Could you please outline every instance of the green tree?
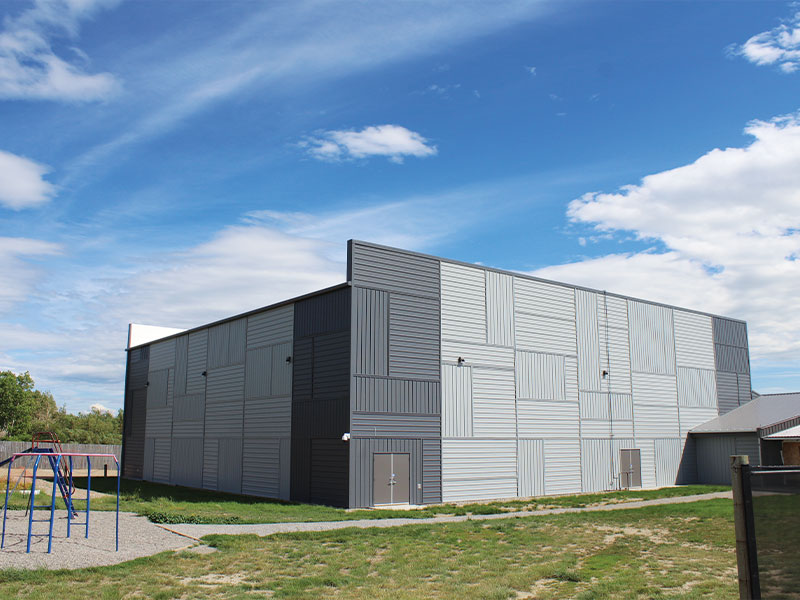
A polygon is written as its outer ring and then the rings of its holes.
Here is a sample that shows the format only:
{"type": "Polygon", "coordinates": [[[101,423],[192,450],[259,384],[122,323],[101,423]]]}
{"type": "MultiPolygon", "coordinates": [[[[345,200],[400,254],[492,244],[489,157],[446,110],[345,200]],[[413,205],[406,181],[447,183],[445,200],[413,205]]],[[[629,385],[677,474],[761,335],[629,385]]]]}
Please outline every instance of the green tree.
{"type": "Polygon", "coordinates": [[[9,370],[0,372],[0,435],[7,438],[17,437],[28,433],[33,415],[34,401],[33,393],[34,387],[34,381],[28,372],[18,375],[9,370]]]}

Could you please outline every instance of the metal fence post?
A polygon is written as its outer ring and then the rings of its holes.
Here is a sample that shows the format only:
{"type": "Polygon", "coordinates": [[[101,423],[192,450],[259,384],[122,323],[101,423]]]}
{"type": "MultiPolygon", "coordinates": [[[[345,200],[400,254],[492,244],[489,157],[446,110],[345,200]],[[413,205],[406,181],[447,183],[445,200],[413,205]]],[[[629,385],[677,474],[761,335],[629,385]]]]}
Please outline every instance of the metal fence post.
{"type": "Polygon", "coordinates": [[[745,455],[730,456],[732,479],[732,490],[734,509],[736,549],[740,600],[760,600],[754,526],[753,528],[752,499],[749,477],[749,457],[745,455]]]}

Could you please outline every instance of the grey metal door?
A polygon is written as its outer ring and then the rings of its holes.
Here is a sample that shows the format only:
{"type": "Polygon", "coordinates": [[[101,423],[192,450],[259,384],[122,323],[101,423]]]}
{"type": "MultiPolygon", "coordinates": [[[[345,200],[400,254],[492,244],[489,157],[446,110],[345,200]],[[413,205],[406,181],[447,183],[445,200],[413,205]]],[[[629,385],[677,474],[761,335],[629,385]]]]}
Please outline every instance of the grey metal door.
{"type": "Polygon", "coordinates": [[[409,454],[374,453],[373,458],[373,505],[388,504],[409,503],[409,454]]]}
{"type": "Polygon", "coordinates": [[[641,461],[639,449],[620,449],[620,480],[622,488],[641,487],[641,461]]]}

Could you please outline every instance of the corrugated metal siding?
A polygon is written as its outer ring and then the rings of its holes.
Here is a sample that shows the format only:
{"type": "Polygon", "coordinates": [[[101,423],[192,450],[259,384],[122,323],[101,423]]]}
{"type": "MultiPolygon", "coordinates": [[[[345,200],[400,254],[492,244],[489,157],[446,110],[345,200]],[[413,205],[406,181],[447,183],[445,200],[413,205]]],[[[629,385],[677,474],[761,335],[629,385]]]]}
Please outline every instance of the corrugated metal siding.
{"type": "Polygon", "coordinates": [[[607,337],[605,329],[600,329],[600,352],[601,358],[600,365],[601,371],[605,370],[608,374],[605,378],[601,378],[601,391],[606,391],[610,388],[612,392],[625,393],[631,393],[631,375],[628,331],[624,329],[616,329],[608,328],[607,337]]]}
{"type": "Polygon", "coordinates": [[[589,391],[600,391],[600,348],[599,343],[597,295],[593,293],[581,290],[575,290],[576,318],[578,379],[579,389],[589,391]]]}
{"type": "Polygon", "coordinates": [[[570,306],[573,316],[573,320],[560,319],[518,311],[515,314],[515,336],[517,348],[539,352],[569,355],[576,356],[576,330],[574,318],[574,308],[571,302],[570,306]]]}
{"type": "Polygon", "coordinates": [[[146,388],[147,379],[149,368],[149,360],[140,358],[141,352],[137,351],[128,352],[127,388],[132,390],[146,388]]]}
{"type": "Polygon", "coordinates": [[[742,405],[748,402],[752,399],[751,381],[749,375],[743,374],[737,374],[738,390],[738,396],[739,404],[742,405]]]}
{"type": "Polygon", "coordinates": [[[463,358],[467,365],[495,368],[504,368],[513,370],[515,365],[514,352],[513,348],[506,348],[497,346],[481,345],[464,342],[442,341],[441,350],[441,360],[450,363],[456,363],[459,357],[463,358]]]}
{"type": "Polygon", "coordinates": [[[378,453],[409,453],[409,492],[411,502],[416,504],[440,501],[435,499],[441,498],[439,473],[440,457],[440,440],[362,438],[350,440],[350,467],[353,480],[351,502],[354,507],[371,506],[373,502],[373,454],[378,453]],[[421,483],[422,489],[418,487],[421,483]]]}
{"type": "Polygon", "coordinates": [[[749,373],[748,349],[716,344],[715,347],[717,369],[720,371],[740,373],[749,373]]]}
{"type": "Polygon", "coordinates": [[[232,366],[209,370],[207,380],[205,427],[206,436],[221,438],[232,436],[241,436],[243,423],[244,389],[244,365],[232,366]]]}
{"type": "Polygon", "coordinates": [[[244,363],[246,350],[247,322],[247,318],[242,318],[229,323],[230,327],[229,332],[230,337],[228,347],[228,364],[239,364],[244,363]]]}
{"type": "Polygon", "coordinates": [[[607,327],[619,329],[628,331],[628,313],[627,298],[612,296],[605,294],[597,294],[598,327],[602,330],[607,327]]]}
{"type": "Polygon", "coordinates": [[[657,405],[653,404],[642,404],[638,403],[634,395],[634,425],[637,438],[640,436],[651,438],[669,436],[674,437],[678,437],[679,433],[678,422],[678,411],[677,404],[670,405],[666,404],[657,405]]]}
{"type": "Polygon", "coordinates": [[[748,347],[747,341],[746,324],[719,317],[713,317],[713,337],[715,343],[744,348],[748,347]]]}
{"type": "Polygon", "coordinates": [[[439,292],[439,260],[420,256],[392,249],[380,248],[359,242],[353,242],[351,246],[350,259],[350,279],[355,286],[369,287],[402,293],[423,295],[438,298],[439,292]]]}
{"type": "Polygon", "coordinates": [[[310,479],[309,496],[310,502],[339,506],[348,506],[348,474],[349,448],[347,444],[338,439],[311,439],[310,479]]]}
{"type": "Polygon", "coordinates": [[[291,477],[291,438],[284,438],[280,440],[280,481],[279,498],[285,500],[289,500],[291,495],[290,493],[291,477]]]}
{"type": "Polygon", "coordinates": [[[518,474],[519,480],[518,491],[518,495],[522,497],[539,496],[545,494],[544,475],[544,444],[543,440],[520,439],[518,442],[518,474]]]}
{"type": "Polygon", "coordinates": [[[573,403],[519,399],[517,403],[518,419],[518,433],[520,438],[573,438],[577,441],[579,434],[579,420],[578,403],[573,403]]]}
{"type": "Polygon", "coordinates": [[[146,480],[152,480],[153,478],[154,457],[155,451],[155,438],[147,438],[144,440],[143,459],[143,472],[142,477],[146,480]]]}
{"type": "Polygon", "coordinates": [[[696,440],[697,463],[699,483],[707,484],[730,485],[731,481],[730,466],[730,456],[737,454],[735,444],[735,435],[704,434],[691,436],[696,440]]]}
{"type": "Polygon", "coordinates": [[[716,409],[717,401],[716,379],[714,370],[699,369],[682,367],[677,367],[677,388],[678,402],[681,407],[703,407],[716,409]]]}
{"type": "Polygon", "coordinates": [[[514,286],[515,312],[534,314],[555,319],[560,319],[575,322],[575,305],[574,288],[515,277],[514,286]]]}
{"type": "Polygon", "coordinates": [[[630,300],[628,304],[630,342],[631,370],[640,373],[665,374],[675,374],[675,359],[673,333],[672,310],[667,308],[630,300]]]}
{"type": "Polygon", "coordinates": [[[147,403],[148,409],[163,407],[168,405],[168,400],[169,380],[173,372],[172,369],[151,370],[148,375],[147,390],[147,403]]]}
{"type": "Polygon", "coordinates": [[[291,423],[291,397],[276,397],[274,398],[246,399],[244,406],[244,437],[281,437],[290,435],[291,423]]]}
{"type": "Polygon", "coordinates": [[[175,368],[174,383],[175,387],[174,392],[177,396],[186,394],[187,375],[188,365],[188,336],[182,336],[176,339],[176,351],[175,368]]]}
{"type": "Polygon", "coordinates": [[[242,466],[242,480],[241,491],[245,494],[275,498],[280,497],[281,479],[281,461],[280,456],[281,442],[279,438],[265,438],[258,439],[245,439],[243,443],[242,466]]]}
{"type": "Polygon", "coordinates": [[[443,339],[463,340],[479,343],[487,342],[486,321],[486,300],[485,275],[482,269],[468,267],[442,262],[441,267],[441,334],[443,339]]]}
{"type": "Polygon", "coordinates": [[[595,492],[613,489],[615,485],[615,473],[613,468],[611,439],[581,439],[581,479],[583,492],[595,492]]]}
{"type": "Polygon", "coordinates": [[[175,363],[175,338],[161,342],[156,342],[150,345],[150,352],[149,369],[153,371],[174,367],[175,363]]]}
{"type": "Polygon", "coordinates": [[[241,438],[223,438],[219,440],[219,452],[217,476],[218,486],[218,490],[233,493],[241,493],[242,477],[242,453],[243,447],[241,438]]]}
{"type": "Polygon", "coordinates": [[[440,386],[439,382],[365,377],[354,377],[355,393],[355,401],[354,410],[368,412],[419,413],[440,414],[440,386]]]}
{"type": "Polygon", "coordinates": [[[186,394],[205,394],[206,378],[202,375],[207,369],[207,360],[208,330],[203,330],[188,334],[187,382],[186,385],[186,394]]]}
{"type": "Polygon", "coordinates": [[[351,436],[356,437],[384,437],[407,438],[440,438],[440,423],[438,415],[403,414],[381,413],[367,413],[353,412],[351,416],[351,436]]]}
{"type": "Polygon", "coordinates": [[[144,452],[146,421],[146,388],[130,391],[130,399],[126,407],[125,416],[130,434],[125,436],[124,473],[125,477],[138,478],[143,477],[144,452]]]}
{"type": "Polygon", "coordinates": [[[271,396],[272,347],[268,346],[246,351],[245,380],[245,398],[252,398],[271,396]]]}
{"type": "Polygon", "coordinates": [[[580,416],[582,421],[587,419],[598,420],[606,420],[610,419],[611,407],[611,399],[608,394],[604,394],[597,392],[580,392],[579,396],[580,410],[580,416]]]}
{"type": "Polygon", "coordinates": [[[566,400],[565,377],[565,361],[564,356],[518,351],[516,362],[516,392],[518,398],[525,398],[555,400],[566,400]]]}
{"type": "Polygon", "coordinates": [[[148,408],[146,415],[146,437],[170,437],[172,428],[172,411],[171,407],[164,407],[154,408],[148,408]]]}
{"type": "Polygon", "coordinates": [[[579,441],[576,434],[575,439],[566,439],[556,440],[548,439],[544,440],[545,470],[545,494],[567,494],[581,492],[581,486],[580,475],[581,471],[580,462],[580,450],[579,441]]]}
{"type": "Polygon", "coordinates": [[[427,439],[422,441],[423,465],[423,487],[422,502],[425,504],[442,502],[441,474],[442,461],[442,442],[440,438],[435,439],[427,439]]]}
{"type": "Polygon", "coordinates": [[[718,408],[720,416],[738,407],[739,405],[738,384],[737,375],[733,373],[716,372],[716,385],[718,397],[718,408]]]}
{"type": "Polygon", "coordinates": [[[256,314],[247,317],[247,348],[250,349],[262,346],[292,341],[293,337],[294,311],[294,304],[284,306],[256,314]]]}
{"type": "Polygon", "coordinates": [[[171,440],[168,436],[161,438],[155,438],[154,443],[153,468],[152,475],[152,481],[166,483],[170,483],[170,479],[171,460],[170,456],[171,452],[171,440]]]}
{"type": "Polygon", "coordinates": [[[203,437],[194,438],[176,438],[172,439],[171,460],[171,469],[170,482],[174,484],[179,485],[198,488],[202,486],[203,464],[203,437]]]}
{"type": "Polygon", "coordinates": [[[750,457],[750,466],[758,466],[761,464],[760,457],[760,442],[757,434],[740,434],[735,437],[734,443],[735,454],[740,455],[746,455],[750,457]]]}
{"type": "Polygon", "coordinates": [[[440,344],[439,325],[439,303],[436,299],[390,294],[389,340],[389,375],[399,377],[439,379],[439,348],[440,344]]]}
{"type": "Polygon", "coordinates": [[[442,443],[442,479],[443,501],[447,502],[451,501],[513,497],[517,495],[517,473],[516,440],[451,440],[445,439],[442,443]]]}
{"type": "Polygon", "coordinates": [[[632,438],[634,434],[633,427],[633,422],[629,420],[581,420],[581,436],[584,438],[608,438],[612,436],[622,436],[626,438],[632,438]]]}
{"type": "Polygon", "coordinates": [[[652,404],[677,406],[677,385],[675,376],[647,374],[643,373],[633,373],[633,394],[634,402],[640,404],[652,404]]]}
{"type": "Polygon", "coordinates": [[[654,439],[640,439],[638,429],[637,431],[636,445],[640,450],[641,470],[642,488],[651,488],[656,487],[655,466],[655,460],[654,439]]]}
{"type": "Polygon", "coordinates": [[[718,416],[717,408],[695,407],[685,407],[681,406],[679,410],[680,415],[680,435],[681,439],[685,439],[688,433],[691,429],[708,421],[718,416]]]}
{"type": "Polygon", "coordinates": [[[713,370],[715,365],[712,317],[678,310],[673,310],[675,334],[675,342],[676,362],[679,367],[687,367],[713,370]]]}
{"type": "Polygon", "coordinates": [[[355,335],[353,336],[354,374],[388,375],[389,301],[389,294],[385,292],[360,288],[354,288],[354,326],[355,335]]]}
{"type": "Polygon", "coordinates": [[[202,487],[206,489],[217,490],[218,461],[219,455],[219,440],[206,436],[204,439],[203,454],[203,480],[202,487]]]}
{"type": "Polygon", "coordinates": [[[473,435],[472,367],[442,365],[442,406],[441,423],[443,437],[469,437],[473,435]]]}
{"type": "Polygon", "coordinates": [[[487,343],[503,346],[514,346],[514,315],[513,278],[507,275],[486,271],[486,305],[487,327],[487,343]]]}
{"type": "Polygon", "coordinates": [[[475,367],[472,371],[473,396],[472,400],[473,434],[477,437],[516,437],[516,407],[514,375],[514,371],[485,369],[475,367]]]}
{"type": "Polygon", "coordinates": [[[343,288],[328,293],[312,297],[296,302],[294,308],[294,337],[295,341],[301,338],[342,331],[349,331],[351,319],[351,300],[352,290],[348,288],[343,288]]]}
{"type": "Polygon", "coordinates": [[[292,342],[284,342],[284,343],[273,346],[272,353],[271,383],[270,392],[271,396],[285,396],[291,394],[292,374],[292,342]]]}
{"type": "Polygon", "coordinates": [[[229,346],[230,336],[230,321],[208,329],[208,368],[216,368],[228,365],[229,346]]]}
{"type": "Polygon", "coordinates": [[[681,459],[682,444],[680,439],[654,439],[655,463],[655,470],[656,486],[661,487],[675,485],[677,480],[681,459]]]}
{"type": "Polygon", "coordinates": [[[205,403],[203,395],[192,395],[190,396],[176,396],[173,405],[173,413],[172,417],[174,422],[193,421],[198,421],[202,425],[204,418],[204,411],[205,403]]]}
{"type": "Polygon", "coordinates": [[[315,400],[321,400],[348,399],[349,406],[349,371],[350,359],[349,355],[350,337],[348,332],[341,332],[315,336],[314,341],[313,366],[313,392],[315,400]]]}
{"type": "Polygon", "coordinates": [[[578,403],[577,361],[576,357],[565,357],[565,401],[578,403]]]}

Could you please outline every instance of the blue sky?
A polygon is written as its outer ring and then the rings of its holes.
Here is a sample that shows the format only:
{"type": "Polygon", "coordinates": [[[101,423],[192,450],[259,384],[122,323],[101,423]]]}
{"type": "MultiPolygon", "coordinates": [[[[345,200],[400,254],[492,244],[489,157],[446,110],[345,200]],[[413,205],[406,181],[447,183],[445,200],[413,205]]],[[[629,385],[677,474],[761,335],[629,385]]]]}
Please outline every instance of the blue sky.
{"type": "Polygon", "coordinates": [[[71,411],[121,407],[127,322],[187,328],[344,280],[345,240],[354,237],[747,319],[755,387],[759,392],[800,390],[800,260],[800,5],[781,2],[284,2],[65,0],[12,0],[0,4],[0,358],[0,369],[26,370],[71,411]]]}

